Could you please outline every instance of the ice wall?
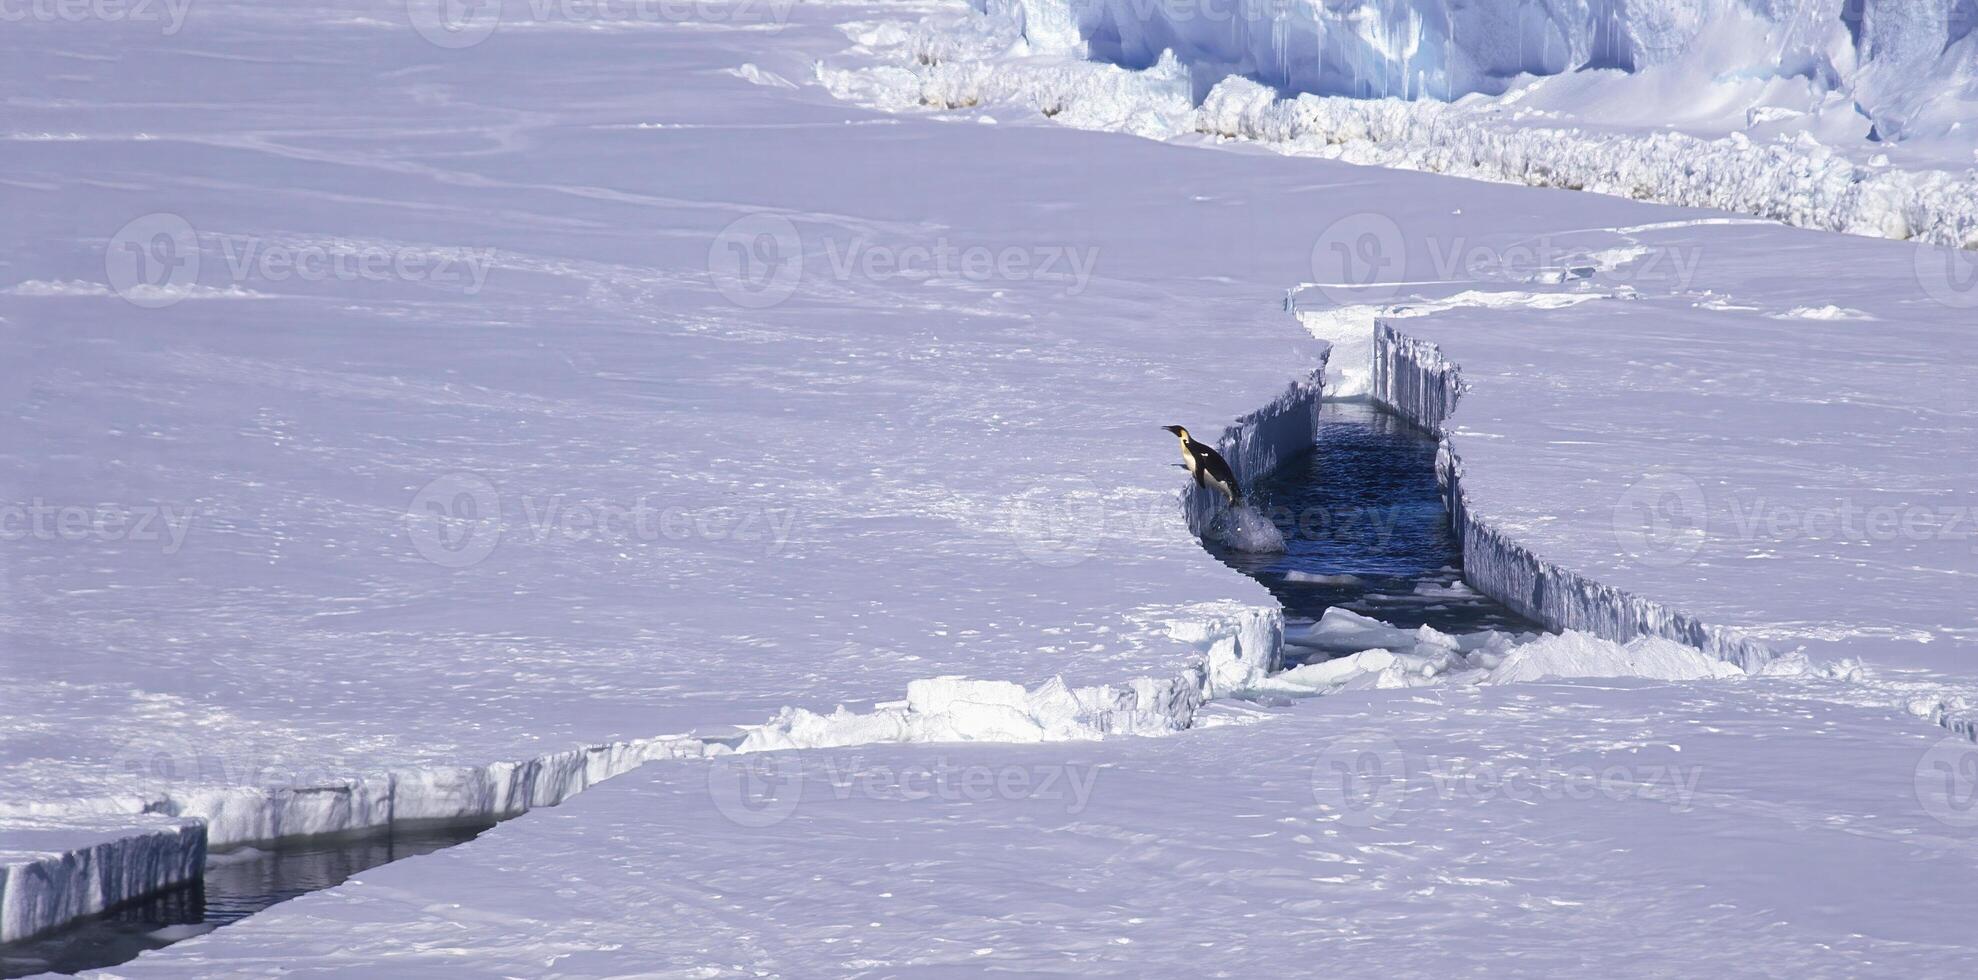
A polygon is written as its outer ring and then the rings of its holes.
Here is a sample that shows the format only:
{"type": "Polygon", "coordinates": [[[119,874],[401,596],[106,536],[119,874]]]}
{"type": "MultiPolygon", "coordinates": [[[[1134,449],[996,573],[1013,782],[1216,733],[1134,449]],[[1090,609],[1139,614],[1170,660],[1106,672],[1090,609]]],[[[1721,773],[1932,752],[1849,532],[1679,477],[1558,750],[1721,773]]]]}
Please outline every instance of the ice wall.
{"type": "Polygon", "coordinates": [[[1471,93],[1500,94],[1520,75],[1555,75],[1593,67],[1630,71],[1679,63],[1698,80],[1733,77],[1790,77],[1852,97],[1885,138],[1897,138],[1921,126],[1946,127],[1957,120],[1930,115],[1931,95],[1948,87],[1974,94],[1973,62],[1978,62],[1978,0],[1328,0],[980,0],[983,9],[1019,17],[1032,48],[1055,50],[1079,47],[1092,58],[1136,68],[1152,66],[1169,49],[1206,85],[1236,73],[1286,92],[1353,97],[1452,100],[1471,93]]]}
{"type": "Polygon", "coordinates": [[[204,871],[207,835],[201,822],[150,815],[139,816],[90,822],[13,820],[0,825],[6,844],[0,848],[0,943],[22,938],[101,911],[132,898],[172,888],[197,879],[204,871]]]}
{"type": "Polygon", "coordinates": [[[1492,525],[1488,515],[1474,512],[1465,494],[1460,439],[1447,431],[1444,424],[1456,411],[1464,390],[1459,367],[1445,358],[1437,346],[1406,336],[1385,322],[1376,324],[1372,397],[1394,412],[1439,436],[1438,475],[1464,554],[1465,578],[1477,589],[1553,630],[1577,630],[1622,643],[1644,636],[1660,637],[1695,647],[1747,670],[1757,669],[1780,655],[1764,644],[1631,593],[1595,582],[1538,556],[1492,525]]]}
{"type": "Polygon", "coordinates": [[[599,782],[655,759],[697,757],[708,753],[708,742],[690,737],[664,737],[584,746],[520,761],[366,774],[306,785],[159,788],[153,795],[65,804],[0,817],[0,832],[8,843],[0,852],[0,943],[26,937],[200,877],[207,850],[334,834],[380,832],[395,826],[508,819],[535,807],[555,805],[599,782]]]}
{"type": "MultiPolygon", "coordinates": [[[[1011,681],[940,677],[912,682],[904,698],[863,713],[786,708],[773,720],[722,739],[670,736],[581,746],[517,761],[381,771],[294,785],[158,785],[127,797],[12,805],[0,811],[0,943],[24,938],[188,881],[202,874],[207,850],[326,835],[375,832],[409,824],[500,820],[562,802],[595,784],[654,760],[864,743],[987,740],[1019,742],[1159,734],[1189,728],[1203,701],[1256,687],[1282,663],[1283,619],[1274,603],[1221,602],[1135,612],[1143,628],[1178,642],[1181,662],[1173,674],[1074,688],[1055,678],[1029,689],[1011,681]]],[[[1223,432],[1220,447],[1246,486],[1312,445],[1323,392],[1324,354],[1316,367],[1264,406],[1236,421],[1223,432]]],[[[1189,486],[1177,499],[1191,523],[1220,505],[1221,496],[1189,486]]]]}
{"type": "MultiPolygon", "coordinates": [[[[1329,350],[1315,370],[1290,384],[1284,392],[1268,404],[1230,424],[1223,432],[1216,445],[1242,486],[1247,488],[1288,460],[1310,449],[1316,440],[1319,410],[1322,402],[1323,380],[1329,350]]],[[[1183,505],[1191,532],[1202,536],[1224,508],[1224,497],[1217,491],[1189,485],[1184,491],[1183,505]]]]}
{"type": "MultiPolygon", "coordinates": [[[[1142,618],[1200,652],[1197,661],[1173,676],[1137,678],[1121,683],[1072,688],[1055,677],[1031,690],[1012,682],[943,677],[914,682],[903,701],[881,704],[866,713],[839,708],[829,714],[788,707],[769,723],[751,730],[737,746],[742,752],[894,742],[977,741],[1037,742],[1096,738],[1114,734],[1154,735],[1188,729],[1203,701],[1261,687],[1281,665],[1284,631],[1282,612],[1274,606],[1210,602],[1182,609],[1151,611],[1142,618]]],[[[1319,364],[1265,405],[1225,428],[1217,446],[1245,487],[1315,444],[1328,350],[1320,355],[1319,364]]],[[[1193,534],[1203,535],[1227,509],[1220,492],[1187,484],[1178,499],[1193,534]]]]}
{"type": "MultiPolygon", "coordinates": [[[[1560,76],[1496,98],[1356,98],[1304,93],[1254,80],[1253,66],[1183,59],[1170,49],[1144,70],[1086,58],[1088,42],[1066,0],[1013,0],[983,16],[890,34],[860,34],[861,43],[894,49],[902,63],[865,70],[820,69],[819,79],[837,96],[895,111],[1001,105],[1030,107],[1065,125],[1166,139],[1199,136],[1251,140],[1292,153],[1355,163],[1599,193],[1689,207],[1723,209],[1821,230],[1978,249],[1978,124],[1978,34],[1962,33],[1957,9],[1945,8],[1945,48],[1921,40],[1899,45],[1892,29],[1872,34],[1876,61],[1852,71],[1846,86],[1827,67],[1788,77],[1777,68],[1723,68],[1744,62],[1738,33],[1709,30],[1684,61],[1637,72],[1560,76]],[[1856,97],[1887,107],[1873,127],[1856,97]],[[1873,137],[1904,142],[1897,161],[1873,137]],[[1911,63],[1929,49],[1938,51],[1926,66],[1911,63]],[[1059,49],[1055,56],[1032,56],[1038,48],[1059,49]]],[[[1845,44],[1839,60],[1856,64],[1845,44]]]]}

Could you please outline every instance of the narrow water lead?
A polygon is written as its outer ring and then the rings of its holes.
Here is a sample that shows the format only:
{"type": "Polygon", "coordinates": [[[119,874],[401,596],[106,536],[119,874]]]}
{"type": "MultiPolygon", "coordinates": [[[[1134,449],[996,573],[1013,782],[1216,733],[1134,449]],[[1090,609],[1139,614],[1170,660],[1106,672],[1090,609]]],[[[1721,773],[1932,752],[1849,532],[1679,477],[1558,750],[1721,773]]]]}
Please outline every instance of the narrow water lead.
{"type": "Polygon", "coordinates": [[[1328,608],[1338,607],[1408,629],[1426,625],[1451,635],[1493,629],[1511,632],[1537,631],[1541,627],[1468,587],[1463,581],[1462,555],[1435,475],[1436,440],[1399,418],[1365,403],[1328,402],[1323,409],[1315,447],[1247,490],[1250,503],[1274,522],[1286,540],[1287,552],[1272,554],[1243,553],[1210,542],[1204,545],[1221,560],[1263,583],[1284,607],[1288,626],[1294,630],[1318,620],[1328,608]]]}
{"type": "Polygon", "coordinates": [[[146,952],[228,925],[280,902],[338,884],[369,868],[469,841],[494,824],[439,826],[374,835],[305,840],[212,855],[201,881],[102,914],[43,936],[0,946],[0,977],[13,978],[48,972],[68,973],[113,967],[146,952]]]}

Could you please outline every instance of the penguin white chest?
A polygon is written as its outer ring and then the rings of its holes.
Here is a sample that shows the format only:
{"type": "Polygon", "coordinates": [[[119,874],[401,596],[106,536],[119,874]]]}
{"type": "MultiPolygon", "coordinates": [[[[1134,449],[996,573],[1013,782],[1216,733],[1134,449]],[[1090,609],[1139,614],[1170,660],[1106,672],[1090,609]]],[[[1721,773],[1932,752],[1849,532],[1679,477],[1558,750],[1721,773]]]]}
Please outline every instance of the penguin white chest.
{"type": "Polygon", "coordinates": [[[1190,451],[1185,442],[1179,449],[1184,462],[1184,467],[1191,477],[1197,476],[1199,462],[1195,454],[1190,451]]]}

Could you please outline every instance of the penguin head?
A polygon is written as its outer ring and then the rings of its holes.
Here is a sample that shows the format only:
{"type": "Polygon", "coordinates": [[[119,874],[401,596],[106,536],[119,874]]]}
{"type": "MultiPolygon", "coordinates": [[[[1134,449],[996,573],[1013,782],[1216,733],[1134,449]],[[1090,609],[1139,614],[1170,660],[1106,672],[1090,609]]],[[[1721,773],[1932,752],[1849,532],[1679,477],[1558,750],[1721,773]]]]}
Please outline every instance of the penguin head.
{"type": "Polygon", "coordinates": [[[1189,439],[1189,434],[1185,427],[1178,425],[1170,425],[1162,427],[1165,431],[1168,431],[1181,439],[1185,440],[1189,439]]]}

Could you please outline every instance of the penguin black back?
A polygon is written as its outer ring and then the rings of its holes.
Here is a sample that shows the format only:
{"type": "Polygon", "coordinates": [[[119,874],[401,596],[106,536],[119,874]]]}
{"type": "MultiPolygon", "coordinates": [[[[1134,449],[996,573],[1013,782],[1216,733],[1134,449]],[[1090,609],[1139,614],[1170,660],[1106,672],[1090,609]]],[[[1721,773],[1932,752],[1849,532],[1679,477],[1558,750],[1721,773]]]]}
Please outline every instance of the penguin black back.
{"type": "Polygon", "coordinates": [[[1241,490],[1227,461],[1213,448],[1192,438],[1185,427],[1178,425],[1163,426],[1180,440],[1184,467],[1194,479],[1198,486],[1213,487],[1223,492],[1229,505],[1234,506],[1242,501],[1241,490]]]}

